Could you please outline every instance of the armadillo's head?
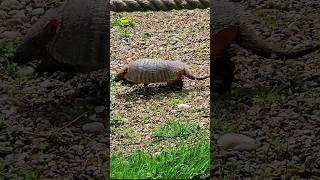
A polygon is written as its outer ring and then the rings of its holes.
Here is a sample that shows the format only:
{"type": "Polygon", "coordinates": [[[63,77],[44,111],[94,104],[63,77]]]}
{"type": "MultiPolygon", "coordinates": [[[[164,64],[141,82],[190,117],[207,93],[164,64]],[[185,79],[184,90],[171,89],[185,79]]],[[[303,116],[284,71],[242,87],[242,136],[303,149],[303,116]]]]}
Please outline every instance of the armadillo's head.
{"type": "Polygon", "coordinates": [[[25,63],[31,60],[39,59],[43,57],[46,53],[46,45],[49,41],[56,33],[56,32],[58,25],[58,21],[56,20],[50,20],[50,21],[46,23],[45,27],[44,27],[36,32],[37,33],[31,31],[26,37],[23,42],[16,50],[16,52],[13,58],[13,61],[17,63],[25,63]]]}
{"type": "Polygon", "coordinates": [[[128,66],[127,65],[123,67],[118,73],[114,79],[115,82],[118,82],[122,80],[125,80],[125,75],[128,71],[128,66]]]}

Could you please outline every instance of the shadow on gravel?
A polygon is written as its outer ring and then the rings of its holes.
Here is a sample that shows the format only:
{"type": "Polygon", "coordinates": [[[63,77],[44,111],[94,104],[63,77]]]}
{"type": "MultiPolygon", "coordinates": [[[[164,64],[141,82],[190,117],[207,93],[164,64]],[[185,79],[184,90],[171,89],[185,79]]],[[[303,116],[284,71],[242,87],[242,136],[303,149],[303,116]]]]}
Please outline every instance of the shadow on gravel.
{"type": "Polygon", "coordinates": [[[161,100],[165,97],[172,96],[178,96],[183,98],[185,96],[190,92],[194,90],[190,88],[185,88],[181,90],[175,89],[170,88],[165,85],[159,85],[157,86],[152,86],[142,87],[138,87],[131,91],[125,94],[123,94],[115,95],[119,98],[124,98],[125,100],[130,102],[135,101],[140,99],[149,100],[151,99],[156,100],[161,100]]]}

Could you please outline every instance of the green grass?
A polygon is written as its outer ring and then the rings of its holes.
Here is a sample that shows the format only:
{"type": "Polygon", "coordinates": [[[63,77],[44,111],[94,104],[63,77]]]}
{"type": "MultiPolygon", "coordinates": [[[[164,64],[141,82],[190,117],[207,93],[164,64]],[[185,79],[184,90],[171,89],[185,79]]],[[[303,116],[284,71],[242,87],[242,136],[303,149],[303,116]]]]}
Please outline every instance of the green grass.
{"type": "Polygon", "coordinates": [[[193,123],[181,122],[174,120],[170,120],[164,124],[161,128],[157,128],[153,130],[153,136],[157,138],[158,139],[163,139],[181,137],[186,137],[196,133],[198,126],[195,126],[197,125],[193,123]]]}
{"type": "Polygon", "coordinates": [[[163,149],[161,152],[153,154],[148,154],[138,151],[128,155],[119,153],[111,155],[111,160],[110,169],[111,179],[150,179],[155,178],[160,179],[168,179],[172,178],[177,179],[188,179],[192,178],[199,179],[203,179],[209,177],[210,173],[209,169],[210,157],[210,147],[208,142],[202,140],[197,143],[192,145],[177,145],[179,146],[163,149]]]}
{"type": "Polygon", "coordinates": [[[252,101],[253,99],[253,104],[261,106],[267,107],[273,104],[274,103],[278,103],[280,101],[280,97],[277,91],[273,90],[272,90],[268,92],[260,91],[260,93],[254,97],[253,97],[252,101]]]}
{"type": "Polygon", "coordinates": [[[15,50],[16,45],[17,47],[17,42],[8,42],[4,43],[1,43],[0,46],[0,62],[5,68],[5,72],[11,77],[16,79],[17,73],[18,68],[16,64],[12,63],[9,59],[14,56],[15,50]]]}
{"type": "Polygon", "coordinates": [[[136,24],[136,22],[132,19],[127,18],[129,17],[120,17],[122,18],[115,19],[111,19],[111,28],[114,27],[118,27],[118,31],[122,34],[123,37],[128,37],[128,30],[129,28],[133,28],[136,24]]]}
{"type": "Polygon", "coordinates": [[[166,105],[172,108],[176,108],[179,103],[181,103],[181,100],[174,98],[170,99],[165,102],[166,105]]]}
{"type": "Polygon", "coordinates": [[[229,116],[221,112],[216,112],[214,124],[214,130],[223,133],[230,133],[232,132],[237,133],[239,130],[239,126],[236,124],[232,123],[232,122],[229,116]]]}
{"type": "Polygon", "coordinates": [[[123,124],[124,120],[124,118],[120,113],[116,112],[112,112],[112,116],[110,120],[110,122],[111,126],[116,127],[117,127],[123,124]]]}
{"type": "Polygon", "coordinates": [[[320,31],[319,31],[315,33],[316,38],[320,40],[320,31]]]}

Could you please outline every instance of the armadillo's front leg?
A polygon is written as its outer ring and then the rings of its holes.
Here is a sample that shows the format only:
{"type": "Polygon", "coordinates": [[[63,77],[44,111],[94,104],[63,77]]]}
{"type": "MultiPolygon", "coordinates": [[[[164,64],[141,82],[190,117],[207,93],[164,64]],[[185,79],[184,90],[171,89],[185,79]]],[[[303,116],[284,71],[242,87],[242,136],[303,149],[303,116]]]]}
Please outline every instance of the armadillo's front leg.
{"type": "Polygon", "coordinates": [[[182,90],[183,88],[183,80],[181,79],[177,79],[179,80],[172,80],[167,83],[167,85],[168,87],[173,89],[182,90]]]}
{"type": "Polygon", "coordinates": [[[222,81],[221,84],[214,84],[217,85],[213,88],[213,92],[217,92],[222,94],[226,92],[230,92],[231,90],[232,81],[234,80],[234,66],[233,62],[230,61],[230,57],[231,58],[229,54],[223,54],[223,55],[218,57],[214,57],[213,62],[212,60],[213,69],[212,76],[214,80],[220,80],[222,81]]]}
{"type": "Polygon", "coordinates": [[[58,62],[51,58],[46,58],[48,59],[44,59],[36,68],[34,72],[41,76],[46,72],[49,76],[53,74],[54,72],[59,71],[70,73],[76,73],[76,72],[73,66],[71,66],[71,65],[58,62]]]}
{"type": "Polygon", "coordinates": [[[55,67],[53,61],[47,59],[42,61],[41,62],[35,69],[34,73],[37,74],[39,75],[37,76],[43,76],[45,72],[46,73],[50,76],[51,75],[58,70],[56,66],[55,67]]]}

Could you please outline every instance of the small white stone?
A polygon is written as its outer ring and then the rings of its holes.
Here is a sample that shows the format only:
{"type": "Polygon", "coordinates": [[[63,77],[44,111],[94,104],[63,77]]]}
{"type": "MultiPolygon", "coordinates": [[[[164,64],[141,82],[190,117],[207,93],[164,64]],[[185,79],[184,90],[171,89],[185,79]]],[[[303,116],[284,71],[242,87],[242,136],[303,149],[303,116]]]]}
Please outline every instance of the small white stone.
{"type": "Polygon", "coordinates": [[[186,104],[179,104],[178,107],[180,109],[190,109],[192,107],[190,105],[186,104]]]}
{"type": "Polygon", "coordinates": [[[82,128],[85,132],[92,133],[100,133],[104,132],[104,125],[102,123],[98,122],[91,122],[93,123],[88,123],[83,125],[82,128]]]}
{"type": "Polygon", "coordinates": [[[45,12],[43,8],[35,8],[37,9],[33,9],[32,14],[33,16],[45,14],[43,13],[45,12]]]}

